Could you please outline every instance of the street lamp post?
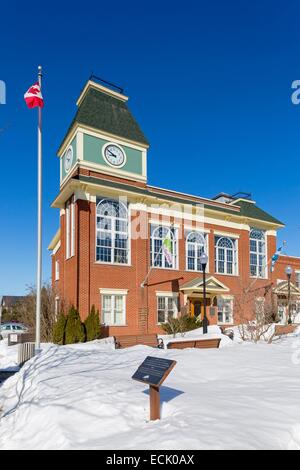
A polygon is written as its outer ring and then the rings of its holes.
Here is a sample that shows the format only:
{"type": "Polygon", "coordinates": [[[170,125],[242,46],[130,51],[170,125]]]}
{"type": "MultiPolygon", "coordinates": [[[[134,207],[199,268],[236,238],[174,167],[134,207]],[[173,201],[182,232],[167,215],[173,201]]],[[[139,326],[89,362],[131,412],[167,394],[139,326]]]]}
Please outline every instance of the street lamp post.
{"type": "Polygon", "coordinates": [[[289,266],[287,266],[285,270],[288,280],[288,324],[292,324],[291,311],[291,276],[293,271],[291,267],[289,266]]]}
{"type": "Polygon", "coordinates": [[[208,330],[208,324],[209,324],[206,313],[206,268],[208,260],[208,259],[207,255],[203,252],[200,257],[200,262],[202,267],[203,275],[203,305],[204,309],[203,326],[203,334],[207,334],[208,330]]]}

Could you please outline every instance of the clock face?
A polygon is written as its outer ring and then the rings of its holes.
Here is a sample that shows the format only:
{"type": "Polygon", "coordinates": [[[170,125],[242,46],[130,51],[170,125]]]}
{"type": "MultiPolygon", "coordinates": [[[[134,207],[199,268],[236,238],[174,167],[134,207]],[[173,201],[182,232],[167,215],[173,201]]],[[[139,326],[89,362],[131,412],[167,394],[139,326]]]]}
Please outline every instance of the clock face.
{"type": "Polygon", "coordinates": [[[64,160],[64,164],[65,172],[67,173],[70,169],[72,165],[73,159],[73,148],[71,147],[69,147],[66,152],[65,155],[64,160]]]}
{"type": "Polygon", "coordinates": [[[106,161],[111,165],[116,167],[120,167],[124,165],[126,160],[125,152],[122,149],[122,148],[115,144],[108,144],[104,149],[103,154],[106,161]]]}

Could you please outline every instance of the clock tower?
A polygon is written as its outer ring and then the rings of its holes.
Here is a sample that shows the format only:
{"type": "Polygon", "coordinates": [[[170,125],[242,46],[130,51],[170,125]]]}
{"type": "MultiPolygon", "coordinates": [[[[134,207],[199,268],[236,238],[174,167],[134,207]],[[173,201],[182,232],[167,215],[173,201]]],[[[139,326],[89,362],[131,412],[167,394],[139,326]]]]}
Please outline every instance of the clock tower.
{"type": "Polygon", "coordinates": [[[128,98],[120,90],[116,91],[93,80],[89,80],[83,89],[76,103],[78,108],[70,127],[58,151],[58,155],[60,159],[60,187],[64,186],[79,168],[99,173],[141,183],[147,183],[147,150],[149,146],[148,142],[135,119],[127,106],[128,98]]]}

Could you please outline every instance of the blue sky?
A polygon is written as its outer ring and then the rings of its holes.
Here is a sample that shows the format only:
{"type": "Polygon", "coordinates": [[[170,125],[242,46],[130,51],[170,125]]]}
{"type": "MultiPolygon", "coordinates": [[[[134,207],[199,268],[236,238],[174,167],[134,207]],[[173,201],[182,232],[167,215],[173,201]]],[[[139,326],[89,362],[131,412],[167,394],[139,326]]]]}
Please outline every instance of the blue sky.
{"type": "Polygon", "coordinates": [[[41,2],[29,8],[27,3],[11,1],[1,8],[0,80],[5,80],[7,87],[7,105],[0,105],[0,154],[2,166],[0,192],[1,226],[0,235],[0,294],[24,294],[27,285],[35,282],[36,254],[36,110],[28,110],[23,101],[23,93],[36,79],[37,64],[41,63],[44,69],[43,90],[46,104],[43,112],[44,136],[44,279],[50,279],[50,259],[47,246],[58,226],[58,212],[49,206],[59,190],[59,166],[56,151],[76,110],[75,103],[81,89],[91,73],[123,86],[130,99],[129,105],[151,144],[148,159],[148,179],[150,184],[209,197],[221,191],[232,193],[239,191],[251,192],[258,205],[286,223],[287,228],[279,233],[279,241],[287,239],[286,253],[300,256],[299,184],[300,166],[300,106],[293,105],[290,98],[292,81],[300,78],[299,44],[300,40],[299,16],[300,2],[266,1],[186,1],[181,3],[165,1],[137,2],[110,2],[92,1],[78,5],[70,2],[41,2]]]}

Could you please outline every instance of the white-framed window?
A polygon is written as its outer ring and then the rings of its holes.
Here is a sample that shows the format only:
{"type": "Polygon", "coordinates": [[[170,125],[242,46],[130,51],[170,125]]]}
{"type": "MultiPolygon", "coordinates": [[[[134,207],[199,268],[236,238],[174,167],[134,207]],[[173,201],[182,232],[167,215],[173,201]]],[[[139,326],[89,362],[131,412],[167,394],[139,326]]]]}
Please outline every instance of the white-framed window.
{"type": "Polygon", "coordinates": [[[156,267],[170,269],[177,269],[178,260],[177,251],[177,238],[178,232],[177,228],[157,225],[151,224],[150,254],[151,262],[151,267],[156,267]]]}
{"type": "Polygon", "coordinates": [[[217,299],[218,313],[218,324],[233,324],[233,298],[228,298],[220,296],[219,295],[217,299]]]}
{"type": "Polygon", "coordinates": [[[300,271],[296,271],[295,273],[295,277],[296,287],[299,288],[300,288],[300,271]]]}
{"type": "Polygon", "coordinates": [[[74,196],[72,196],[72,197],[66,204],[66,209],[65,213],[66,217],[66,257],[67,259],[75,255],[75,205],[74,196]]]}
{"type": "Polygon", "coordinates": [[[60,299],[57,295],[55,298],[55,320],[57,320],[58,316],[58,315],[60,312],[60,299]]]}
{"type": "Polygon", "coordinates": [[[122,326],[126,325],[126,294],[119,292],[112,293],[103,291],[101,295],[102,299],[102,307],[101,311],[102,315],[102,321],[105,325],[112,326],[122,326]]]}
{"type": "Polygon", "coordinates": [[[159,323],[163,323],[168,322],[168,320],[172,318],[176,318],[178,314],[178,296],[173,294],[169,295],[167,294],[159,294],[161,295],[157,295],[157,322],[159,323]]]}
{"type": "Polygon", "coordinates": [[[237,240],[228,237],[220,236],[215,236],[215,272],[220,274],[237,275],[237,240]]]}
{"type": "Polygon", "coordinates": [[[261,230],[253,228],[251,229],[249,238],[250,242],[250,274],[252,277],[265,278],[266,276],[266,241],[265,232],[261,230]]]}
{"type": "Polygon", "coordinates": [[[116,200],[102,199],[97,203],[96,218],[96,261],[114,264],[129,264],[129,226],[128,207],[123,203],[116,200]]]}
{"type": "Polygon", "coordinates": [[[202,255],[204,251],[208,255],[207,244],[207,235],[199,232],[193,231],[189,231],[191,232],[187,232],[186,239],[186,269],[190,271],[202,271],[202,266],[200,260],[201,255],[202,255]]]}
{"type": "Polygon", "coordinates": [[[56,260],[55,263],[55,280],[58,281],[60,276],[59,267],[60,267],[59,265],[59,261],[56,260]]]}

